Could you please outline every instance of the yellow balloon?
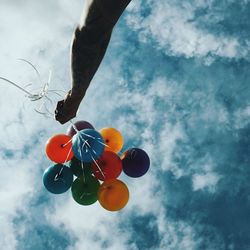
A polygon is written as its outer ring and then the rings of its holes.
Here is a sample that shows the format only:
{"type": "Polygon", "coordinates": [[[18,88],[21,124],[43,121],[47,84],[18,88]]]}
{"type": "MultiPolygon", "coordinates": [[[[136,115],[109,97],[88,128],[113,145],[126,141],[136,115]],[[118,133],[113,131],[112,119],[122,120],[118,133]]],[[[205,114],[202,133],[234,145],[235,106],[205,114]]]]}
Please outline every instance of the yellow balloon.
{"type": "Polygon", "coordinates": [[[104,181],[101,185],[98,192],[98,199],[102,207],[109,211],[116,211],[120,210],[125,207],[129,199],[129,191],[126,185],[126,184],[119,180],[115,179],[111,179],[111,180],[104,181]]]}
{"type": "Polygon", "coordinates": [[[123,138],[120,132],[114,128],[104,128],[99,131],[104,140],[104,143],[108,146],[105,146],[105,150],[109,150],[114,152],[117,153],[122,149],[123,145],[123,138]]]}

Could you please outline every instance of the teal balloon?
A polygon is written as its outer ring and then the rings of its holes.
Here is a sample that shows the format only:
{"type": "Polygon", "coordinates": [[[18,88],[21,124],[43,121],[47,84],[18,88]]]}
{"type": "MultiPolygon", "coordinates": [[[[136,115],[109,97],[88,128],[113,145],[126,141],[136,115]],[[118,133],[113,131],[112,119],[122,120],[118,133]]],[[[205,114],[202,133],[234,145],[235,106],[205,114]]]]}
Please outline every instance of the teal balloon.
{"type": "Polygon", "coordinates": [[[96,202],[98,198],[97,194],[100,186],[100,184],[98,180],[92,176],[88,178],[77,178],[73,183],[71,189],[72,195],[74,200],[81,205],[90,205],[96,202]]]}
{"type": "Polygon", "coordinates": [[[91,163],[82,162],[75,157],[73,157],[69,163],[69,166],[75,176],[79,177],[83,177],[83,176],[87,178],[92,175],[92,170],[91,163]]]}
{"type": "Polygon", "coordinates": [[[104,140],[99,132],[93,129],[83,129],[73,136],[72,141],[72,149],[76,158],[81,161],[90,163],[99,158],[102,154],[104,150],[105,145],[104,144],[104,140]]]}
{"type": "Polygon", "coordinates": [[[66,166],[62,164],[56,164],[46,169],[43,175],[43,183],[46,189],[50,192],[56,194],[60,194],[66,192],[71,186],[73,182],[73,174],[69,167],[66,166]]]}

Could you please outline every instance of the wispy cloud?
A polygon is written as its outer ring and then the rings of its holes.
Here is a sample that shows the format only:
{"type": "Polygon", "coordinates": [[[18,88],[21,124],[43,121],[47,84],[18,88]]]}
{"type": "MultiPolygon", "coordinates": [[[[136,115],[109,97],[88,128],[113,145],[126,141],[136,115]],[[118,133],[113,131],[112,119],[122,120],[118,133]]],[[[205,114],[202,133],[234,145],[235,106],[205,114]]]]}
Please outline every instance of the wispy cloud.
{"type": "MultiPolygon", "coordinates": [[[[85,97],[78,114],[79,119],[89,120],[98,129],[107,126],[115,127],[122,132],[125,139],[124,150],[133,145],[147,150],[151,160],[151,167],[147,175],[139,179],[131,179],[122,174],[121,179],[126,182],[130,190],[130,200],[125,209],[117,213],[110,213],[102,209],[98,203],[89,207],[78,206],[69,193],[57,196],[47,193],[41,181],[43,171],[51,164],[44,154],[44,145],[47,139],[54,134],[64,132],[68,125],[61,126],[52,119],[47,119],[35,113],[33,104],[27,101],[21,92],[1,82],[0,111],[1,115],[0,132],[1,143],[0,162],[2,180],[0,193],[1,229],[0,244],[6,249],[116,249],[239,249],[248,249],[250,244],[249,231],[249,153],[249,62],[248,21],[249,1],[245,1],[220,4],[216,1],[189,1],[184,3],[176,1],[132,1],[127,12],[116,27],[106,56],[85,97]]],[[[49,69],[53,69],[52,86],[58,89],[69,88],[69,46],[72,34],[81,12],[82,2],[69,3],[65,0],[39,3],[30,0],[20,4],[15,1],[2,1],[0,10],[1,22],[0,58],[1,74],[24,85],[31,82],[37,87],[37,79],[33,71],[26,65],[16,61],[19,56],[29,60],[39,67],[43,79],[47,79],[49,69]]],[[[53,104],[48,107],[53,111],[53,104]]]]}
{"type": "MultiPolygon", "coordinates": [[[[243,58],[249,54],[249,47],[247,44],[243,45],[240,40],[240,37],[224,33],[223,28],[219,26],[219,22],[223,21],[224,17],[222,13],[216,13],[216,4],[212,1],[188,1],[184,3],[177,1],[150,1],[135,1],[130,7],[131,14],[127,16],[127,21],[130,27],[137,31],[141,42],[148,42],[152,41],[156,48],[163,50],[166,54],[175,56],[196,57],[200,58],[203,57],[207,58],[206,63],[209,63],[209,57],[215,56],[229,58],[243,58]],[[209,30],[209,25],[215,23],[217,20],[218,28],[214,31],[209,30]],[[213,12],[213,16],[209,15],[213,12]],[[202,22],[203,26],[200,25],[202,22]]],[[[244,8],[246,4],[242,3],[244,8]]],[[[245,40],[246,42],[250,40],[245,40]]]]}

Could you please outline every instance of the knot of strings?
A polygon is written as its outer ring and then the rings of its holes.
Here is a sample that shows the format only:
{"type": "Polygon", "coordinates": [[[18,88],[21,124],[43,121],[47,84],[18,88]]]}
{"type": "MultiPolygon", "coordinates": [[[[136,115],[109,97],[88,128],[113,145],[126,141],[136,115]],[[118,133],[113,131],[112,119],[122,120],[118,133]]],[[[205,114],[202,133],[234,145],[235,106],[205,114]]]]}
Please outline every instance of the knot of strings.
{"type": "Polygon", "coordinates": [[[49,86],[51,82],[52,72],[50,69],[48,79],[44,84],[43,82],[40,73],[34,65],[29,61],[25,59],[20,58],[18,60],[23,62],[29,65],[35,72],[37,76],[40,87],[37,88],[33,90],[31,90],[33,91],[26,89],[32,85],[33,84],[28,84],[25,86],[23,86],[7,78],[0,76],[0,80],[1,80],[13,86],[23,92],[28,99],[33,102],[37,101],[42,100],[42,104],[37,108],[33,109],[38,113],[46,117],[53,118],[54,120],[54,115],[48,108],[46,104],[46,102],[50,102],[50,105],[54,104],[51,95],[49,97],[49,94],[53,94],[63,98],[62,93],[66,94],[66,90],[49,89],[49,86]]]}

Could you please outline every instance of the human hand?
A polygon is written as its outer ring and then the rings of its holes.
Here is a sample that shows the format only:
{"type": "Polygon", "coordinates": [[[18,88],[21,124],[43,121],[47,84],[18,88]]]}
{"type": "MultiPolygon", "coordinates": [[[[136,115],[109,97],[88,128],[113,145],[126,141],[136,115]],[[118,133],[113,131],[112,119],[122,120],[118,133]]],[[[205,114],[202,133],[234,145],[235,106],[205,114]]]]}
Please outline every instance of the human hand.
{"type": "Polygon", "coordinates": [[[62,124],[66,123],[67,122],[71,119],[75,117],[80,104],[84,96],[78,93],[73,93],[72,90],[70,90],[63,100],[59,101],[57,104],[55,111],[55,119],[61,123],[62,124]]]}

